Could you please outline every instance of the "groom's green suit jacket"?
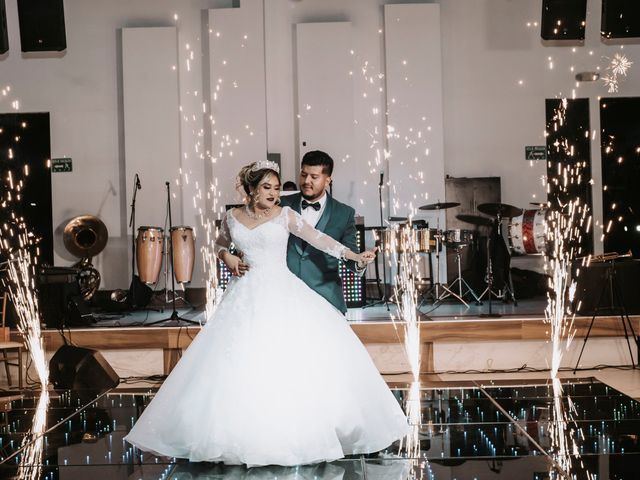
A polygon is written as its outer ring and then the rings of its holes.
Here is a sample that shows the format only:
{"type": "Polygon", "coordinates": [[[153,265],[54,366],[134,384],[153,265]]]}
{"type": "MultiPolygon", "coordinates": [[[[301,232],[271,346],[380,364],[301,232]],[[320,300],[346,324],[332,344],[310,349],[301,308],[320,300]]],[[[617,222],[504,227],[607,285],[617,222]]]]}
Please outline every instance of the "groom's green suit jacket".
{"type": "MultiPolygon", "coordinates": [[[[310,287],[322,296],[344,314],[347,310],[342,290],[341,281],[339,274],[339,260],[309,245],[305,245],[302,239],[292,234],[288,240],[287,261],[289,269],[306,283],[310,287]]],[[[330,236],[353,251],[358,252],[354,214],[354,209],[334,199],[327,192],[327,201],[323,212],[317,224],[316,229],[330,236]]],[[[282,206],[288,206],[300,214],[301,208],[301,194],[296,194],[281,197],[282,206]]],[[[355,262],[348,260],[346,267],[357,272],[355,262]]]]}

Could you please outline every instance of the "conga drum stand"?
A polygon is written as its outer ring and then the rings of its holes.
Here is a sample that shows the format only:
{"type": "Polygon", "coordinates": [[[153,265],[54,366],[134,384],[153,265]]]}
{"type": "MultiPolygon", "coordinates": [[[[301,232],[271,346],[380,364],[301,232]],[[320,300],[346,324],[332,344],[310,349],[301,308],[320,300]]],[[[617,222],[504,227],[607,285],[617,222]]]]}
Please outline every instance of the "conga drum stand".
{"type": "MultiPolygon", "coordinates": [[[[198,325],[200,324],[200,322],[183,318],[179,316],[176,307],[176,298],[175,281],[173,267],[173,261],[172,264],[171,280],[172,292],[172,312],[169,318],[148,323],[144,325],[153,325],[170,321],[173,322],[179,326],[183,323],[198,325]]],[[[170,182],[165,182],[167,193],[167,207],[169,223],[169,232],[172,228],[171,202],[170,195],[170,182]]],[[[172,236],[169,234],[169,242],[170,256],[173,260],[173,243],[172,236]]]]}

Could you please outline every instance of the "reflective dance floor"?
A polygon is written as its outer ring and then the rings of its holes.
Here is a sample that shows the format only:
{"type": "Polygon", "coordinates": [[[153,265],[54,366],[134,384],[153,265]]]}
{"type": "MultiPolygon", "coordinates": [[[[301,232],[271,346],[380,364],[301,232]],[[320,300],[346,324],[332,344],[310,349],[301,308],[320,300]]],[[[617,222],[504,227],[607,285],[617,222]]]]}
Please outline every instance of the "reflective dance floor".
{"type": "MultiPolygon", "coordinates": [[[[122,439],[152,398],[155,389],[126,387],[95,396],[96,392],[52,392],[47,411],[37,415],[39,392],[4,393],[0,400],[0,456],[0,478],[51,479],[300,479],[333,480],[366,479],[403,480],[413,478],[436,479],[527,479],[563,478],[553,472],[549,430],[553,423],[551,410],[553,398],[551,387],[544,381],[511,382],[501,381],[483,385],[473,382],[455,385],[430,385],[421,391],[422,425],[419,433],[421,454],[411,459],[395,445],[382,452],[311,466],[246,468],[209,463],[195,463],[152,455],[135,450],[122,439]],[[46,418],[45,434],[33,436],[30,431],[39,418],[46,418]]],[[[596,479],[637,479],[640,460],[640,403],[591,378],[564,382],[564,404],[570,398],[576,413],[576,421],[569,426],[575,429],[580,459],[573,462],[573,478],[587,478],[587,471],[596,479]]],[[[403,400],[406,390],[398,388],[393,390],[399,401],[403,400]]]]}

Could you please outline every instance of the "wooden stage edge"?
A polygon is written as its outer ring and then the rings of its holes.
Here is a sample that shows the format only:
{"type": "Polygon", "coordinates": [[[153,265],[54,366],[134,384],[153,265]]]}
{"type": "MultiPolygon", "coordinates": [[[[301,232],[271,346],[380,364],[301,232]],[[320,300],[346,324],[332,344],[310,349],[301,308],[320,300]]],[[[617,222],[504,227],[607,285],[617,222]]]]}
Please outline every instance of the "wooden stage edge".
{"type": "MultiPolygon", "coordinates": [[[[423,352],[428,358],[423,358],[424,371],[432,371],[433,363],[433,343],[449,343],[544,340],[549,338],[549,324],[541,317],[522,318],[506,317],[495,319],[465,318],[459,319],[420,321],[420,338],[424,345],[423,352]]],[[[162,349],[164,353],[164,372],[169,373],[179,357],[179,351],[187,347],[200,330],[200,326],[182,327],[130,327],[84,328],[65,330],[65,337],[74,345],[98,350],[143,349],[162,349]]],[[[353,330],[364,344],[398,344],[404,342],[404,322],[371,321],[369,322],[349,322],[353,330]]],[[[598,316],[594,321],[590,336],[595,337],[623,337],[625,333],[621,318],[612,316],[598,316]]],[[[43,330],[45,351],[55,351],[65,343],[58,330],[43,330]]],[[[574,321],[576,338],[585,337],[592,317],[576,317],[574,321]]],[[[629,316],[636,335],[640,334],[640,315],[629,316]]],[[[18,332],[11,332],[12,340],[20,340],[18,332]]]]}
{"type": "MultiPolygon", "coordinates": [[[[521,318],[505,317],[497,319],[481,319],[475,318],[451,320],[420,321],[420,340],[425,343],[437,343],[442,342],[455,343],[493,341],[543,340],[549,338],[549,324],[542,318],[521,318]]],[[[165,348],[186,348],[202,327],[197,326],[179,327],[160,327],[151,327],[76,328],[64,331],[67,339],[79,346],[101,350],[165,348]]],[[[350,322],[351,327],[364,344],[390,344],[404,342],[404,322],[376,321],[374,322],[350,322]]],[[[624,336],[624,330],[620,317],[602,316],[595,319],[591,333],[592,337],[609,337],[624,336]]],[[[48,329],[43,331],[44,342],[46,351],[55,351],[64,343],[59,330],[48,329]]],[[[592,317],[576,317],[574,322],[576,329],[576,337],[585,337],[592,317]]],[[[640,333],[640,315],[630,316],[635,333],[640,333]]],[[[19,333],[11,331],[12,340],[20,341],[19,333]]]]}

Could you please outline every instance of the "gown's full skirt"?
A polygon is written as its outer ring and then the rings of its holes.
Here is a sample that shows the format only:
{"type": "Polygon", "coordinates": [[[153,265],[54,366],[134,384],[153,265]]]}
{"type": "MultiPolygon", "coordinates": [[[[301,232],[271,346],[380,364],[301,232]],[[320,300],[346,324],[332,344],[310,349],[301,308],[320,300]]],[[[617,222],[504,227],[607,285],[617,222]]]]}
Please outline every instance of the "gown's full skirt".
{"type": "Polygon", "coordinates": [[[407,421],[397,401],[381,377],[367,352],[341,314],[281,264],[250,270],[244,277],[232,280],[218,308],[192,343],[126,438],[128,442],[144,450],[160,455],[231,464],[264,465],[296,465],[335,460],[345,455],[380,451],[407,433],[407,421]]]}

